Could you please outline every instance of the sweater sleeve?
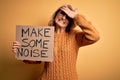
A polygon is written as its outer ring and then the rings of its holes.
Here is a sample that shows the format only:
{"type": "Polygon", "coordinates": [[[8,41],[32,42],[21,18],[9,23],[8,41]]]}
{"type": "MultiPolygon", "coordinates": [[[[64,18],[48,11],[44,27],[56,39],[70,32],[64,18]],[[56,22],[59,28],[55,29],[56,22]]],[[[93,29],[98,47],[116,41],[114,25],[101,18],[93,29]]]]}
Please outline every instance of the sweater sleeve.
{"type": "Polygon", "coordinates": [[[78,32],[76,35],[77,42],[78,42],[80,46],[83,46],[88,45],[94,43],[99,40],[99,33],[98,32],[92,24],[92,23],[86,20],[84,16],[77,14],[74,18],[75,23],[82,29],[82,32],[78,32]]]}

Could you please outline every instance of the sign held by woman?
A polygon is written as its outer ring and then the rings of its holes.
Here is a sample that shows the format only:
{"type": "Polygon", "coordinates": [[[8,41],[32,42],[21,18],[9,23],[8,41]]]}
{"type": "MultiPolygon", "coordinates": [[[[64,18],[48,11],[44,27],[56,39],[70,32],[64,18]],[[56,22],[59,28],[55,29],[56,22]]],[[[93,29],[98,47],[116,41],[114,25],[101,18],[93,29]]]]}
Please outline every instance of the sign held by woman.
{"type": "Polygon", "coordinates": [[[41,26],[36,27],[34,26],[27,26],[17,25],[16,28],[16,40],[20,42],[21,44],[20,48],[17,49],[16,58],[20,60],[26,60],[41,61],[53,61],[54,45],[54,27],[50,26],[43,27],[41,26]]]}

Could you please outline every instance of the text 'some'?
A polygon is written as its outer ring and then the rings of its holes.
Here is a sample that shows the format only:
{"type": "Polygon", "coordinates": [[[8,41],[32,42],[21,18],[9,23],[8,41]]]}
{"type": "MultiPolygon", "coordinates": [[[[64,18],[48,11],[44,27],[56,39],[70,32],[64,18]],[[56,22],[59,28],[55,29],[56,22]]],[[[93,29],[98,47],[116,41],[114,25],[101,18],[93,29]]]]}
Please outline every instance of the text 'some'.
{"type": "Polygon", "coordinates": [[[25,26],[17,25],[16,28],[16,40],[21,43],[21,47],[17,50],[16,57],[17,59],[22,60],[26,60],[41,61],[53,61],[54,45],[54,27],[52,26],[48,26],[44,27],[40,26],[37,27],[33,26],[25,26]]]}

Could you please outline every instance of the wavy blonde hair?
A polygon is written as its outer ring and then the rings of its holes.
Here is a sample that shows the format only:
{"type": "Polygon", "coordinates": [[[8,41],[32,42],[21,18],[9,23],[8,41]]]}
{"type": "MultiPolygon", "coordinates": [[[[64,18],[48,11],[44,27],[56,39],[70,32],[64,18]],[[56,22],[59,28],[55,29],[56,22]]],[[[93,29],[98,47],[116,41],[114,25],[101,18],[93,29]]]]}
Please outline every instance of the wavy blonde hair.
{"type": "MultiPolygon", "coordinates": [[[[74,10],[71,5],[63,5],[57,9],[52,16],[49,22],[48,21],[48,26],[52,26],[56,27],[55,20],[55,18],[59,11],[61,11],[60,8],[66,6],[71,10],[74,11],[74,10]]],[[[75,26],[75,24],[72,18],[70,18],[69,21],[69,23],[67,27],[66,28],[66,32],[70,32],[75,26]]],[[[56,28],[55,29],[56,31],[56,28]]]]}

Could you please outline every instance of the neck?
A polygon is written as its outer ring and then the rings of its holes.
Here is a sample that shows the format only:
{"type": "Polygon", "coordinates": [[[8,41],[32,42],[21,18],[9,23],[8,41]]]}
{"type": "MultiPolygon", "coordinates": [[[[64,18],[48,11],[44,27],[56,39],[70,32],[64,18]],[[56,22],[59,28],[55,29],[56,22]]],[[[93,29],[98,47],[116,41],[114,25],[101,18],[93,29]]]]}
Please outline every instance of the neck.
{"type": "Polygon", "coordinates": [[[67,28],[57,27],[56,25],[56,32],[57,34],[61,33],[65,33],[65,29],[67,28]]]}

